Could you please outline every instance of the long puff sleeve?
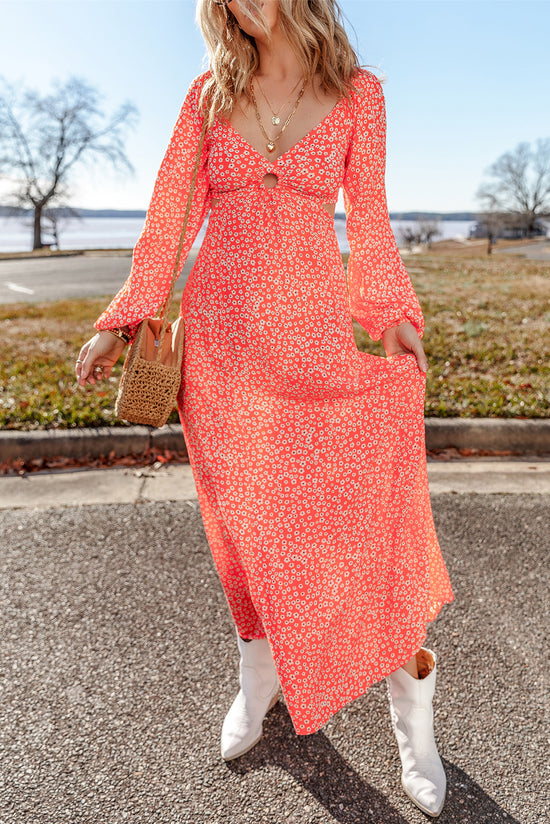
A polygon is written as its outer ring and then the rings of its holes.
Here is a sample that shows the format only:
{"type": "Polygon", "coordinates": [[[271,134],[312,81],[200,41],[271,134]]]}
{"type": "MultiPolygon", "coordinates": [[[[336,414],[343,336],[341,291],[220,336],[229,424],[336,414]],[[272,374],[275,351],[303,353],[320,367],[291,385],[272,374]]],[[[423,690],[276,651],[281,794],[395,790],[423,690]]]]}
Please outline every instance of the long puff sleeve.
{"type": "MultiPolygon", "coordinates": [[[[133,333],[142,319],[156,313],[168,295],[199,144],[203,118],[198,106],[199,94],[209,72],[205,72],[193,80],[188,90],[157,176],[143,229],[133,251],[131,270],[127,280],[94,325],[99,330],[128,325],[133,333]]],[[[209,183],[206,172],[207,140],[205,135],[180,262],[180,271],[203,223],[210,204],[209,183]]]]}
{"type": "Polygon", "coordinates": [[[347,267],[347,278],[351,314],[367,331],[372,340],[379,340],[384,330],[405,321],[412,322],[421,338],[424,330],[424,320],[420,305],[407,271],[400,256],[390,223],[385,192],[386,119],[384,96],[380,81],[370,72],[361,70],[353,83],[361,94],[354,93],[355,126],[346,161],[346,169],[343,184],[344,205],[347,219],[346,230],[350,251],[347,267]]]}

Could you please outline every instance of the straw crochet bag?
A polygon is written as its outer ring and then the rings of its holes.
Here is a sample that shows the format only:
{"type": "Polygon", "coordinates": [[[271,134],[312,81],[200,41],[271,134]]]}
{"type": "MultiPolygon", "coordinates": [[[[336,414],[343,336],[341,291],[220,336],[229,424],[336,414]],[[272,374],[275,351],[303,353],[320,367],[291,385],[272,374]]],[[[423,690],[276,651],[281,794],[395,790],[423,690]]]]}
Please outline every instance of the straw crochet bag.
{"type": "Polygon", "coordinates": [[[172,301],[192,200],[207,123],[205,115],[182,228],[169,293],[156,317],[148,317],[141,321],[125,359],[114,411],[118,417],[132,423],[151,425],[157,427],[164,425],[176,403],[178,393],[180,388],[184,345],[184,325],[181,317],[172,323],[168,323],[168,314],[172,301]]]}

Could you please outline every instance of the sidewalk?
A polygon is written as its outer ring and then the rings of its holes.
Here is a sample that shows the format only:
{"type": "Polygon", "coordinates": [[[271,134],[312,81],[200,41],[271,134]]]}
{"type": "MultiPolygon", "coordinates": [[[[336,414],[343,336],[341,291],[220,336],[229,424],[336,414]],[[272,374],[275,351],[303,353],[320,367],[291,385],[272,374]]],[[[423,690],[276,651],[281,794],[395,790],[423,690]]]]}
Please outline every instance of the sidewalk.
{"type": "MultiPolygon", "coordinates": [[[[94,470],[86,469],[32,473],[22,476],[0,476],[0,509],[37,508],[41,509],[51,507],[126,503],[196,501],[197,496],[190,464],[178,464],[159,467],[115,468],[94,470]]],[[[450,493],[463,494],[550,494],[550,460],[488,460],[479,459],[471,461],[428,461],[430,491],[432,496],[450,493]]]]}

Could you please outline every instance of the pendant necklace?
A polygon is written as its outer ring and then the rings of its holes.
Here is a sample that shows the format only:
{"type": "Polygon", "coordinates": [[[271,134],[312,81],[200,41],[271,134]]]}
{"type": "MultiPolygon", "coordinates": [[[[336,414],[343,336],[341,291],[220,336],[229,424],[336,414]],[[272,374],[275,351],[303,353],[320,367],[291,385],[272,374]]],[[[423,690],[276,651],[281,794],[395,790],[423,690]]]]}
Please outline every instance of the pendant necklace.
{"type": "Polygon", "coordinates": [[[250,90],[257,120],[261,130],[266,140],[267,140],[266,147],[269,153],[274,151],[276,147],[276,142],[282,135],[296,110],[299,103],[305,91],[305,84],[301,89],[293,109],[285,122],[278,135],[272,138],[267,134],[261,120],[252,84],[250,84],[250,90]]]}
{"type": "MultiPolygon", "coordinates": [[[[273,125],[278,125],[281,119],[279,115],[281,111],[284,107],[289,101],[289,99],[283,103],[278,112],[274,112],[269,101],[266,96],[262,88],[258,78],[256,76],[256,80],[259,88],[272,114],[271,121],[273,125]]],[[[301,82],[300,78],[290,92],[291,97],[294,91],[300,82],[301,82]]]]}

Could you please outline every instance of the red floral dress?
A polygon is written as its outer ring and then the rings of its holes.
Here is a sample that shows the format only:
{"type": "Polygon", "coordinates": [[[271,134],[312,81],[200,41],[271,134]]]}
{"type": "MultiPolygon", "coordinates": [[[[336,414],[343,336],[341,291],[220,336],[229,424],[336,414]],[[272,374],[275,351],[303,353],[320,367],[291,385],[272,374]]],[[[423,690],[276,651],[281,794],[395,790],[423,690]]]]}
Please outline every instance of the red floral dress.
{"type": "MultiPolygon", "coordinates": [[[[424,317],[390,227],[385,194],[385,107],[381,84],[371,72],[357,72],[352,102],[342,97],[329,114],[295,145],[273,162],[251,147],[224,118],[217,118],[205,139],[182,258],[191,247],[215,197],[203,242],[186,284],[181,307],[186,333],[179,410],[207,537],[232,617],[242,637],[269,639],[288,710],[297,734],[314,733],[339,709],[407,661],[424,642],[427,625],[454,596],[435,532],[428,488],[424,433],[425,376],[412,355],[384,357],[358,352],[353,336],[352,316],[377,340],[384,329],[408,319],[422,336],[424,317]],[[340,186],[344,193],[350,256],[346,276],[332,218],[321,204],[336,203],[340,186]],[[264,175],[277,175],[277,186],[266,188],[264,175]]],[[[135,247],[130,277],[96,323],[97,330],[136,322],[156,311],[168,293],[201,127],[198,97],[209,70],[192,81],[160,169],[141,236],[135,247]]]]}

